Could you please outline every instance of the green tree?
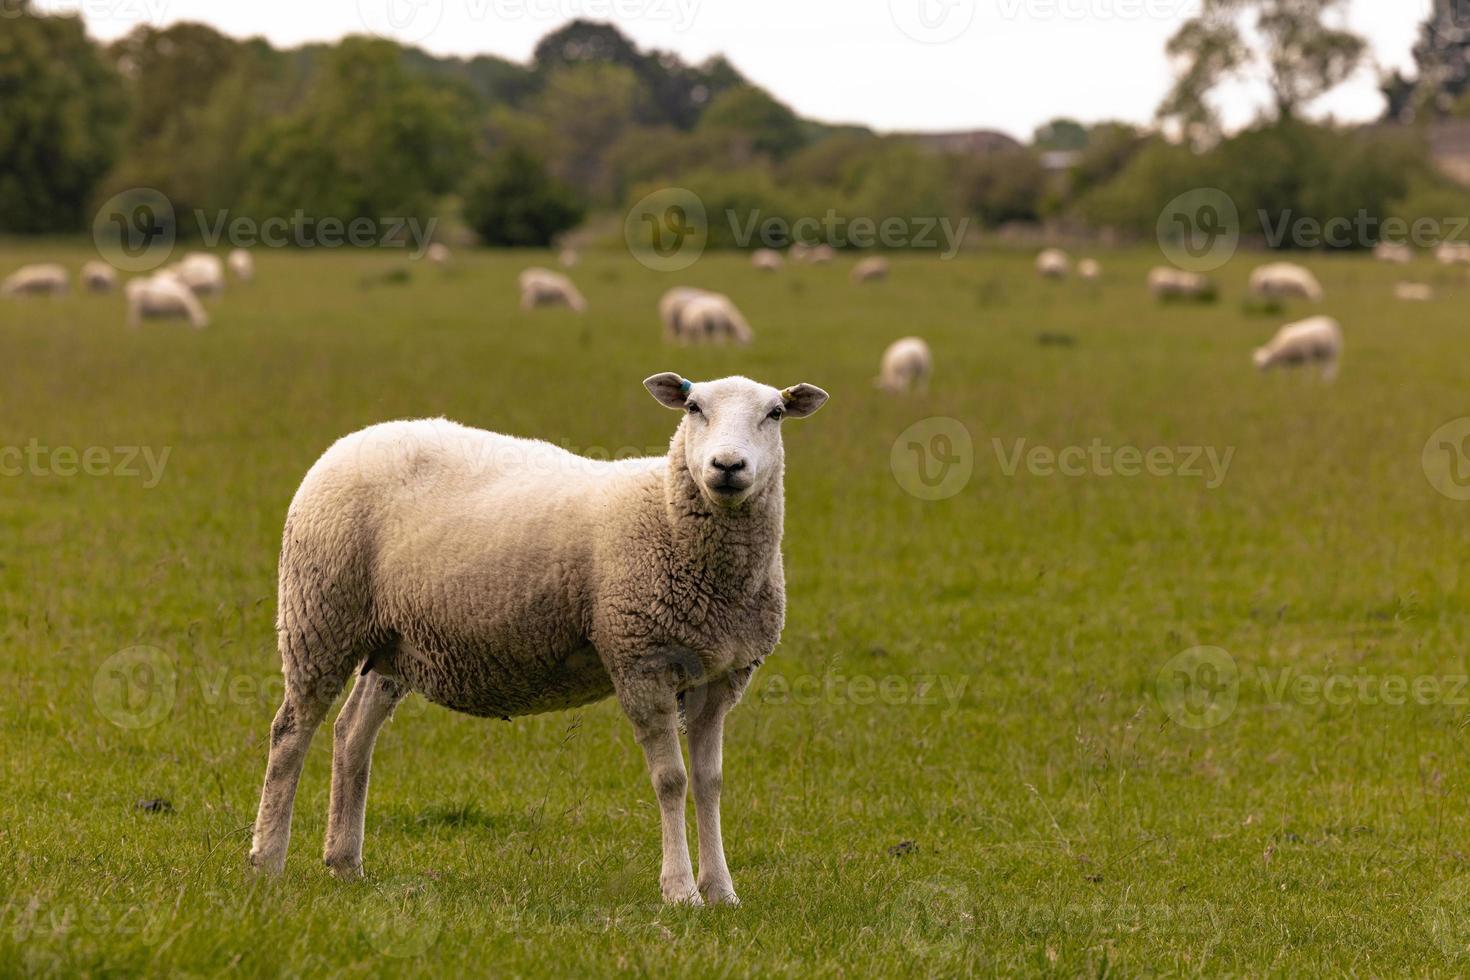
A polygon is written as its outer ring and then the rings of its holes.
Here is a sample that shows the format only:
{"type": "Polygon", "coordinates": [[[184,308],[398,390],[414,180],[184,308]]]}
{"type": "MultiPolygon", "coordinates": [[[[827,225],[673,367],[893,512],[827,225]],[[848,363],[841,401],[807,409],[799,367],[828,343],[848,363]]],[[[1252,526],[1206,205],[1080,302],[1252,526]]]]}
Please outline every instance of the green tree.
{"type": "Polygon", "coordinates": [[[633,109],[636,97],[637,78],[629,68],[616,64],[590,63],[560,68],[551,74],[534,107],[550,137],[549,163],[554,173],[597,202],[613,203],[617,179],[606,159],[610,150],[633,124],[633,109]]]}
{"type": "Polygon", "coordinates": [[[712,100],[700,119],[699,130],[726,133],[733,140],[773,159],[783,159],[803,147],[806,142],[806,131],[796,114],[762,90],[752,86],[741,86],[727,90],[712,100]]]}
{"type": "Polygon", "coordinates": [[[577,226],[585,211],[572,190],[551,176],[544,164],[526,149],[512,144],[494,154],[472,176],[464,193],[463,211],[465,220],[488,245],[520,247],[546,247],[560,233],[577,226]]]}
{"type": "Polygon", "coordinates": [[[1033,144],[1037,149],[1045,151],[1081,151],[1087,146],[1089,135],[1087,128],[1075,120],[1064,118],[1058,118],[1036,129],[1033,138],[1033,144]]]}
{"type": "Polygon", "coordinates": [[[31,233],[70,231],[86,227],[95,187],[114,161],[126,109],[118,79],[86,34],[81,20],[73,16],[42,16],[32,11],[27,0],[11,0],[0,21],[0,231],[31,233]]]}

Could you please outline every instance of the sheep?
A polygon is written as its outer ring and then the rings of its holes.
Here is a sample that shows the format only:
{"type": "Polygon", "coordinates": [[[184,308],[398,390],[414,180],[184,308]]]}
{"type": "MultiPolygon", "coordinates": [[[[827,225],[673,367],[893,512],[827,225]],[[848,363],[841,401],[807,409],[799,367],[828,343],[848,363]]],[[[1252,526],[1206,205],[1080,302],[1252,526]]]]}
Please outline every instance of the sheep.
{"type": "Polygon", "coordinates": [[[547,306],[566,306],[579,313],[587,311],[587,303],[572,281],[562,274],[541,267],[533,267],[523,271],[519,277],[522,311],[547,306]]]}
{"type": "Polygon", "coordinates": [[[790,248],[788,253],[793,262],[817,265],[829,263],[835,256],[835,251],[829,244],[823,243],[812,245],[801,242],[796,242],[790,248]]]}
{"type": "Polygon", "coordinates": [[[1279,262],[1260,266],[1253,271],[1249,280],[1249,291],[1252,296],[1261,300],[1271,301],[1288,298],[1298,298],[1320,303],[1324,297],[1324,291],[1315,276],[1308,269],[1293,263],[1279,262]]]}
{"type": "Polygon", "coordinates": [[[1043,278],[1064,279],[1070,274],[1070,259],[1065,251],[1055,248],[1048,248],[1040,253],[1036,260],[1036,270],[1043,278]]]}
{"type": "Polygon", "coordinates": [[[575,267],[579,261],[579,255],[577,251],[571,248],[563,248],[558,255],[558,262],[565,268],[569,269],[575,267]]]}
{"type": "Polygon", "coordinates": [[[429,245],[424,254],[426,259],[434,266],[445,267],[450,263],[452,256],[449,248],[441,242],[434,242],[429,245]]]}
{"type": "Polygon", "coordinates": [[[94,293],[108,293],[117,287],[117,271],[105,261],[93,260],[83,264],[80,273],[80,279],[87,290],[94,293]]]}
{"type": "Polygon", "coordinates": [[[1444,265],[1470,264],[1470,242],[1458,241],[1444,241],[1436,248],[1435,255],[1437,261],[1444,265]]]}
{"type": "Polygon", "coordinates": [[[49,294],[58,295],[66,293],[69,287],[69,277],[66,269],[61,264],[30,264],[19,269],[0,282],[0,296],[9,296],[49,294]]]}
{"type": "Polygon", "coordinates": [[[185,255],[182,260],[168,267],[166,271],[172,272],[198,296],[218,295],[223,292],[225,286],[224,265],[218,257],[209,253],[199,252],[190,252],[185,255]]]}
{"type": "Polygon", "coordinates": [[[768,248],[754,250],[751,256],[752,266],[758,270],[765,271],[778,271],[782,268],[784,261],[780,253],[768,248]]]}
{"type": "Polygon", "coordinates": [[[334,725],[332,777],[324,849],[326,867],[342,878],[361,876],[365,808],[373,743],[396,704],[410,691],[464,714],[502,718],[566,709],[615,696],[642,747],[662,817],[661,897],[668,903],[737,904],[720,837],[722,721],[780,638],[786,610],[781,540],[784,502],[781,420],[806,418],[823,406],[828,393],[807,383],[780,390],[737,376],[698,384],[665,372],[643,381],[657,402],[684,413],[665,456],[621,461],[588,460],[542,441],[519,439],[436,419],[382,423],[341,439],[312,466],[288,507],[280,558],[277,633],[286,691],[270,730],[269,755],[249,858],[256,871],[273,876],[284,870],[296,787],[312,737],[350,676],[357,679],[334,725]],[[698,830],[699,878],[695,879],[685,836],[686,774],[678,740],[681,716],[687,727],[698,830]]]}
{"type": "Polygon", "coordinates": [[[875,380],[875,387],[891,393],[899,394],[917,390],[920,394],[927,393],[929,381],[933,372],[933,360],[929,345],[919,337],[903,337],[889,345],[882,356],[879,375],[875,380]]]}
{"type": "Polygon", "coordinates": [[[1306,364],[1318,364],[1323,381],[1334,380],[1338,372],[1343,342],[1341,328],[1337,320],[1326,316],[1316,316],[1281,328],[1267,345],[1255,350],[1253,358],[1256,367],[1263,372],[1277,365],[1299,366],[1306,364]]]}
{"type": "Polygon", "coordinates": [[[1435,291],[1431,285],[1413,282],[1400,282],[1395,285],[1395,298],[1401,301],[1412,302],[1432,302],[1435,297],[1435,291]]]}
{"type": "Polygon", "coordinates": [[[255,270],[254,262],[251,253],[241,248],[235,248],[228,253],[226,261],[229,271],[239,280],[243,282],[253,281],[255,270]]]}
{"type": "Polygon", "coordinates": [[[150,277],[142,277],[129,280],[125,286],[124,291],[128,306],[128,326],[134,328],[140,327],[143,318],[186,317],[195,329],[202,329],[208,326],[209,318],[196,294],[180,276],[172,272],[162,271],[150,277]]]}
{"type": "Polygon", "coordinates": [[[748,344],[753,338],[753,333],[744,317],[730,299],[725,295],[686,287],[674,287],[660,299],[659,310],[666,341],[691,342],[733,340],[740,344],[748,344]]]}
{"type": "Polygon", "coordinates": [[[1088,282],[1096,282],[1101,278],[1102,270],[1100,263],[1096,260],[1091,258],[1084,258],[1078,264],[1078,274],[1081,279],[1088,282]]]}
{"type": "Polygon", "coordinates": [[[1209,278],[1201,274],[1168,267],[1154,267],[1148,274],[1148,288],[1154,298],[1161,301],[1177,300],[1194,301],[1206,301],[1214,298],[1215,286],[1209,278]]]}
{"type": "Polygon", "coordinates": [[[889,274],[890,264],[885,258],[874,256],[863,259],[856,263],[851,273],[851,278],[854,283],[861,283],[885,280],[889,274]]]}
{"type": "Polygon", "coordinates": [[[1397,264],[1410,264],[1413,259],[1413,250],[1408,244],[1385,241],[1381,241],[1374,246],[1373,257],[1379,261],[1397,264]]]}

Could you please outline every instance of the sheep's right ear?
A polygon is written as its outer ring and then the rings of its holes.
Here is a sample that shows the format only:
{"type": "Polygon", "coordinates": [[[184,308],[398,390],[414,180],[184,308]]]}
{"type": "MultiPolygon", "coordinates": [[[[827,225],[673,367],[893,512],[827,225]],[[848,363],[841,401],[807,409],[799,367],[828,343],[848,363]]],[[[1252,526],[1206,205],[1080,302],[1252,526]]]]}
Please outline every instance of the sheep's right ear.
{"type": "Polygon", "coordinates": [[[692,386],[690,382],[673,372],[666,372],[645,378],[644,385],[658,402],[671,409],[681,410],[685,408],[687,395],[692,386]]]}

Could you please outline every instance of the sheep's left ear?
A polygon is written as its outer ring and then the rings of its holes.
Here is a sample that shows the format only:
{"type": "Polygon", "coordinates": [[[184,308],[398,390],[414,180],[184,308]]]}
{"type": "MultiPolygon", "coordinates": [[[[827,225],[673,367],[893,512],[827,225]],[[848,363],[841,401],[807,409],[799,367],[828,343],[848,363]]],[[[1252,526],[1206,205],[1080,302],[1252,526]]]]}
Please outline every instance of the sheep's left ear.
{"type": "Polygon", "coordinates": [[[781,393],[787,416],[791,418],[802,418],[812,415],[828,400],[829,394],[822,389],[810,384],[802,383],[784,389],[781,393]]]}
{"type": "Polygon", "coordinates": [[[645,378],[644,385],[657,401],[671,409],[681,410],[685,408],[687,395],[692,386],[690,382],[673,372],[666,372],[645,378]]]}

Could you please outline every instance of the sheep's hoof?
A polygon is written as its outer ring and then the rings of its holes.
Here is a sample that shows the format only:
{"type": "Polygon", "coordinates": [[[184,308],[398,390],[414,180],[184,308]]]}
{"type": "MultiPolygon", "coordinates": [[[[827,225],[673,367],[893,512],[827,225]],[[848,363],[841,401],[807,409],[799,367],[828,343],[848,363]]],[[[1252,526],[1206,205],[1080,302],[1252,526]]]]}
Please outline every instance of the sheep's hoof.
{"type": "Polygon", "coordinates": [[[698,890],[691,885],[682,885],[678,886],[664,886],[663,891],[663,899],[666,904],[677,905],[702,906],[704,901],[698,890]]]}
{"type": "Polygon", "coordinates": [[[349,859],[340,859],[326,858],[325,864],[332,875],[339,880],[346,881],[355,881],[364,877],[363,867],[360,861],[349,859]]]}
{"type": "Polygon", "coordinates": [[[734,890],[732,885],[726,884],[708,885],[700,888],[705,904],[712,906],[738,906],[740,901],[734,890]]]}
{"type": "Polygon", "coordinates": [[[249,872],[256,876],[272,878],[280,876],[284,870],[285,855],[269,856],[256,852],[252,852],[249,857],[249,872]]]}

